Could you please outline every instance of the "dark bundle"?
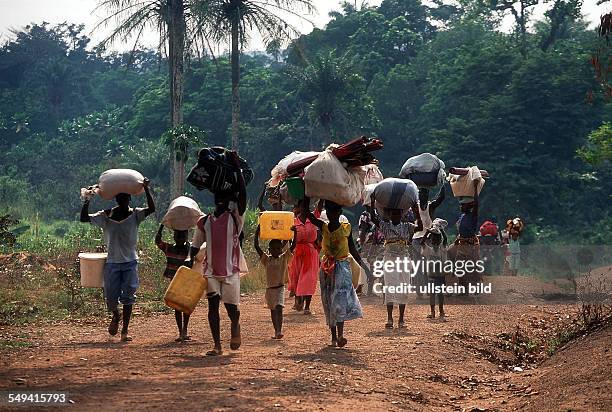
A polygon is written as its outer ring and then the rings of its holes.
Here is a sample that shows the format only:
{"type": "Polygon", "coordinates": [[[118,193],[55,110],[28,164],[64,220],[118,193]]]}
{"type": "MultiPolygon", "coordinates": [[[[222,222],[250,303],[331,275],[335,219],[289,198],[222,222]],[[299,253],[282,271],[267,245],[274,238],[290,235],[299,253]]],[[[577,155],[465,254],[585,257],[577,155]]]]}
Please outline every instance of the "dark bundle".
{"type": "Polygon", "coordinates": [[[199,190],[207,189],[213,193],[220,192],[230,192],[234,190],[238,180],[238,173],[242,173],[245,183],[248,184],[253,178],[253,173],[246,160],[239,158],[241,168],[237,168],[232,161],[228,149],[221,147],[202,148],[198,155],[198,162],[192,169],[187,177],[187,181],[199,190]]]}

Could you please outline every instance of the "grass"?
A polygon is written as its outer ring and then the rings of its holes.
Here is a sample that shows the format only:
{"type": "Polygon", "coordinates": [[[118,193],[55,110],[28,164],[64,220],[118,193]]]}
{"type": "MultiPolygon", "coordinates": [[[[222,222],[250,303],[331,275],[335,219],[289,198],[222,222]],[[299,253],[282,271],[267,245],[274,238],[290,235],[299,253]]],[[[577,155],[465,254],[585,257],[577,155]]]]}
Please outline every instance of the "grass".
{"type": "Polygon", "coordinates": [[[0,350],[13,349],[18,349],[27,348],[32,346],[32,344],[26,341],[16,340],[0,340],[0,350]]]}
{"type": "MultiPolygon", "coordinates": [[[[0,263],[0,281],[4,284],[0,291],[0,325],[21,325],[30,323],[47,322],[78,318],[102,318],[106,316],[102,289],[81,288],[77,258],[78,252],[102,251],[104,246],[101,230],[91,225],[78,222],[58,221],[50,223],[24,219],[21,223],[31,228],[19,236],[17,245],[13,248],[0,250],[0,254],[16,253],[14,260],[0,263]]],[[[139,274],[141,285],[138,292],[137,310],[144,315],[172,312],[163,302],[163,297],[169,282],[162,275],[165,265],[165,255],[153,244],[158,224],[151,216],[139,228],[139,274]]],[[[266,288],[265,273],[258,263],[258,258],[252,246],[254,233],[257,223],[257,211],[248,210],[245,219],[245,236],[243,247],[251,273],[241,279],[241,293],[256,293],[266,288]]],[[[172,231],[165,230],[163,239],[171,243],[172,231]]]]}

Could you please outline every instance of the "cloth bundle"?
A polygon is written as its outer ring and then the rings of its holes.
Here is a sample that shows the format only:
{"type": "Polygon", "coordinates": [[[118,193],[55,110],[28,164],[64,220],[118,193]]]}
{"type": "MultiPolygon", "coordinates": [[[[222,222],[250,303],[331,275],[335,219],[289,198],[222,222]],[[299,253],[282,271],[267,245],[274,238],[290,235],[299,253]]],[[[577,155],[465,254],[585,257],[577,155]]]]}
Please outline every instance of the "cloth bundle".
{"type": "Polygon", "coordinates": [[[422,153],[422,154],[409,158],[402,167],[400,173],[400,177],[412,180],[420,187],[432,187],[439,184],[443,184],[446,177],[445,166],[444,162],[434,155],[429,153],[422,153]]]}
{"type": "Polygon", "coordinates": [[[364,182],[366,171],[361,167],[354,167],[346,169],[337,157],[333,154],[331,150],[326,150],[318,156],[316,160],[307,167],[304,172],[305,193],[307,197],[329,200],[344,206],[353,206],[361,201],[364,188],[364,182]]]}
{"type": "Polygon", "coordinates": [[[374,189],[375,203],[376,208],[384,215],[385,213],[385,209],[397,209],[407,211],[413,207],[418,202],[418,189],[415,183],[408,179],[392,178],[387,178],[376,185],[374,189]]]}
{"type": "Polygon", "coordinates": [[[467,169],[467,174],[463,175],[449,174],[448,179],[450,183],[453,194],[456,198],[460,198],[460,201],[465,200],[467,203],[471,197],[473,201],[474,191],[474,186],[473,182],[477,179],[479,183],[477,189],[479,195],[485,183],[484,179],[482,176],[481,172],[477,166],[473,166],[467,169]]]}
{"type": "Polygon", "coordinates": [[[132,195],[140,195],[144,193],[144,176],[140,173],[134,170],[128,169],[109,169],[100,175],[98,184],[85,188],[81,188],[80,195],[82,201],[90,199],[97,194],[106,200],[113,200],[117,194],[126,193],[132,195]]]}
{"type": "MultiPolygon", "coordinates": [[[[375,162],[375,159],[371,152],[382,149],[383,145],[381,140],[363,136],[341,145],[331,145],[325,150],[329,150],[347,167],[368,165],[375,162]]],[[[293,162],[287,168],[287,175],[292,176],[301,173],[308,166],[318,158],[319,154],[304,158],[293,162]]]]}
{"type": "Polygon", "coordinates": [[[197,222],[203,215],[196,201],[186,196],[180,196],[173,200],[170,205],[167,212],[162,220],[162,224],[167,227],[174,230],[188,230],[196,226],[197,222]]]}
{"type": "Polygon", "coordinates": [[[220,192],[230,192],[234,191],[238,182],[238,173],[242,173],[245,183],[248,184],[253,178],[253,173],[246,160],[239,158],[240,167],[238,168],[234,165],[229,156],[229,151],[222,147],[202,148],[198,154],[198,163],[191,170],[186,180],[199,190],[207,189],[213,193],[220,192]]]}

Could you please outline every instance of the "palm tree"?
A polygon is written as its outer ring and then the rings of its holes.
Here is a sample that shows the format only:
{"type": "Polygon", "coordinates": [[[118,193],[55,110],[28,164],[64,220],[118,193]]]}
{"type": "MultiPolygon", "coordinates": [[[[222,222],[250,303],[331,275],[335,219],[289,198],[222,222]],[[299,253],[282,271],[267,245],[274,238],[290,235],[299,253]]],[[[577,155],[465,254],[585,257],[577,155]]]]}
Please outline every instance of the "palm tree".
{"type": "MultiPolygon", "coordinates": [[[[158,31],[160,38],[160,49],[167,41],[168,47],[170,98],[170,109],[171,127],[175,128],[181,125],[183,121],[183,86],[185,51],[187,31],[186,12],[189,6],[189,0],[100,0],[98,7],[107,9],[110,14],[97,25],[108,25],[115,21],[116,25],[108,37],[100,43],[103,47],[115,41],[120,40],[126,42],[135,35],[135,48],[144,30],[153,28],[158,31]]],[[[174,156],[176,149],[172,147],[171,192],[173,198],[180,195],[184,192],[184,181],[181,177],[184,173],[184,162],[181,157],[174,156]]]]}
{"type": "Polygon", "coordinates": [[[306,68],[293,70],[294,76],[299,80],[301,91],[305,96],[306,100],[310,102],[310,117],[323,129],[324,141],[326,145],[332,142],[332,123],[343,115],[341,106],[348,92],[352,89],[355,78],[346,59],[342,57],[336,57],[334,51],[320,53],[306,68]]]}
{"type": "Polygon", "coordinates": [[[313,0],[195,0],[196,5],[191,9],[206,37],[220,43],[227,42],[228,36],[231,47],[230,55],[232,76],[232,112],[231,145],[234,150],[238,150],[239,140],[240,97],[239,91],[240,75],[240,49],[248,43],[250,31],[254,30],[258,32],[267,46],[272,42],[280,42],[288,40],[298,34],[297,30],[287,22],[283,15],[291,15],[306,20],[302,12],[311,13],[316,10],[313,4],[313,0]]]}

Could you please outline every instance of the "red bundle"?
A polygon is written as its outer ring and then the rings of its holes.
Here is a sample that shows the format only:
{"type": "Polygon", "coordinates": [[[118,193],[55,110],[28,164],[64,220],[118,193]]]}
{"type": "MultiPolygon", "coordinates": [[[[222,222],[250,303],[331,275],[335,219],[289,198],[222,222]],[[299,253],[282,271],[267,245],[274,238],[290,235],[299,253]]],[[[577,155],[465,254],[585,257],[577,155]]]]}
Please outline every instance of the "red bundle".
{"type": "MultiPolygon", "coordinates": [[[[376,158],[370,153],[383,148],[383,144],[381,140],[364,136],[358,138],[332,149],[332,152],[340,161],[345,163],[349,166],[360,166],[375,163],[376,158]]],[[[319,156],[317,155],[295,162],[287,167],[287,172],[290,177],[301,172],[319,156]]]]}

